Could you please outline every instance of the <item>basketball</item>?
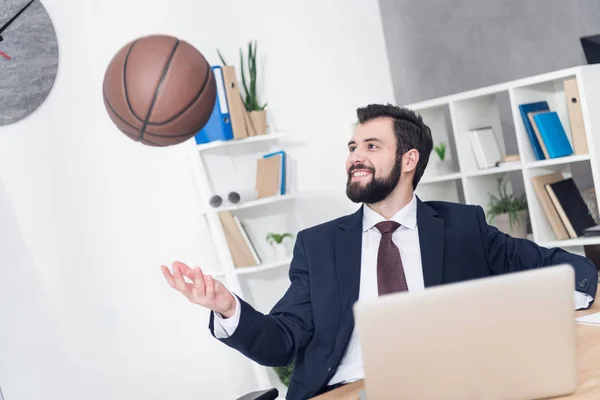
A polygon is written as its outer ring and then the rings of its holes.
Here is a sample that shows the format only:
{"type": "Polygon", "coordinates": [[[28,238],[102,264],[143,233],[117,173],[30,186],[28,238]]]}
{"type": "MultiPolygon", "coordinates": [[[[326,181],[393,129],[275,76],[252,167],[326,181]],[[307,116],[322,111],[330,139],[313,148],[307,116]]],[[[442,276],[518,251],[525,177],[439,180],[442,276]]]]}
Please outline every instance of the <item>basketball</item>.
{"type": "Polygon", "coordinates": [[[121,48],[110,61],[105,73],[103,83],[103,94],[104,104],[111,119],[118,129],[131,139],[150,146],[168,146],[181,143],[194,136],[202,129],[209,119],[216,101],[216,86],[212,68],[202,54],[194,47],[185,41],[169,35],[149,35],[133,40],[121,48]]]}

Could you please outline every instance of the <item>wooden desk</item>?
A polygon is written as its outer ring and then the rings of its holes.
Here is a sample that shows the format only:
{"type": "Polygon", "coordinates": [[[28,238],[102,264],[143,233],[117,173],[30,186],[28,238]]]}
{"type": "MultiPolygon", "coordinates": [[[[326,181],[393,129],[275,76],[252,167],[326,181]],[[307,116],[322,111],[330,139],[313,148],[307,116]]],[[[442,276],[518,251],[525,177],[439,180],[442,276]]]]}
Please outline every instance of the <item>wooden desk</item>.
{"type": "MultiPolygon", "coordinates": [[[[576,331],[577,329],[578,348],[577,352],[578,358],[578,388],[574,394],[567,396],[554,397],[553,400],[569,399],[570,400],[600,400],[600,327],[580,324],[577,324],[576,331]]],[[[312,400],[359,400],[359,394],[364,385],[362,380],[341,387],[332,391],[313,398],[312,400]]],[[[576,312],[576,317],[579,317],[590,314],[600,312],[600,301],[596,301],[590,309],[576,312]]]]}

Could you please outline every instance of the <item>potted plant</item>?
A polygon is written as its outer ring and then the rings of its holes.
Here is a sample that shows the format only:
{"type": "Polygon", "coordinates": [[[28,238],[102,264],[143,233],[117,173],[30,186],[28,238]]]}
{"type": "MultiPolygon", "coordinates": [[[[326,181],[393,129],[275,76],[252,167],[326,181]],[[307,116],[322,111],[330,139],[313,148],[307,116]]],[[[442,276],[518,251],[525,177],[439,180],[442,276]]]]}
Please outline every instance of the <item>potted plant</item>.
{"type": "Polygon", "coordinates": [[[279,260],[285,259],[287,255],[286,247],[283,241],[286,237],[292,238],[293,236],[289,233],[284,233],[280,234],[274,233],[268,233],[266,237],[267,242],[271,245],[274,251],[275,258],[279,260]]]}
{"type": "Polygon", "coordinates": [[[517,196],[514,193],[508,194],[506,187],[507,183],[500,178],[498,180],[498,196],[494,195],[490,195],[490,201],[488,205],[487,214],[488,222],[496,226],[501,231],[513,237],[520,238],[527,238],[528,216],[527,203],[525,195],[517,196]]]}
{"type": "MultiPolygon", "coordinates": [[[[246,65],[244,65],[244,54],[240,47],[240,69],[244,94],[244,102],[245,108],[248,113],[250,118],[251,128],[258,135],[265,134],[267,126],[266,119],[266,110],[267,102],[261,105],[258,99],[257,88],[257,73],[256,50],[257,46],[256,41],[248,43],[248,53],[246,57],[246,65]],[[246,69],[248,72],[248,80],[246,77],[246,69]]],[[[224,66],[227,65],[221,53],[217,50],[219,56],[224,66]]]]}
{"type": "Polygon", "coordinates": [[[289,386],[293,370],[293,366],[294,364],[293,362],[286,366],[276,367],[273,368],[276,373],[281,382],[287,387],[289,386]]]}
{"type": "Polygon", "coordinates": [[[447,151],[447,146],[445,142],[440,142],[434,146],[434,150],[440,160],[436,164],[436,169],[439,174],[449,173],[451,170],[450,165],[450,161],[446,159],[447,151]]]}

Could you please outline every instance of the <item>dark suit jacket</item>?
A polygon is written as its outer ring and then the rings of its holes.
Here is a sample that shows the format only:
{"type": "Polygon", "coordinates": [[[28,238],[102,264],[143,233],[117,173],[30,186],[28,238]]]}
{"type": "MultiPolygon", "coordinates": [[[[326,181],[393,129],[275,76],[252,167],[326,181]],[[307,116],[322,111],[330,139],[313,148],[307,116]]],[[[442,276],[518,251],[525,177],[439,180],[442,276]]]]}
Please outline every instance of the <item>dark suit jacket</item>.
{"type": "MultiPolygon", "coordinates": [[[[319,393],[333,376],[347,346],[354,324],[352,305],[358,300],[361,261],[362,221],[362,206],[356,213],[298,232],[289,274],[291,283],[286,293],[268,315],[263,315],[241,299],[241,314],[239,324],[232,336],[221,341],[262,365],[271,366],[284,366],[295,360],[295,365],[287,395],[288,399],[306,399],[319,393]]],[[[492,276],[499,274],[569,262],[575,269],[574,289],[595,297],[598,281],[597,269],[588,259],[557,249],[543,248],[528,240],[512,238],[487,224],[481,207],[444,202],[423,202],[417,198],[417,219],[425,287],[492,276]]],[[[209,328],[213,334],[214,315],[211,314],[209,328]]]]}

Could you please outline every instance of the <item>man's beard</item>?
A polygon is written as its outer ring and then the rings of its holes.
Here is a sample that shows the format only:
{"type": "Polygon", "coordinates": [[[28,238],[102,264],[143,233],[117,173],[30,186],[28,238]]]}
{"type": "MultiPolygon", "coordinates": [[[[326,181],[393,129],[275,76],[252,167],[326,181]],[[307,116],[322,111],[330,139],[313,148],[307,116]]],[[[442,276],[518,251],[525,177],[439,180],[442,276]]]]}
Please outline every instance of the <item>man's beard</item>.
{"type": "Polygon", "coordinates": [[[356,203],[364,203],[371,204],[376,203],[386,198],[394,189],[398,183],[401,173],[401,162],[397,159],[395,164],[392,170],[388,176],[383,178],[376,178],[374,169],[362,164],[358,164],[351,167],[348,174],[346,193],[349,199],[356,203]],[[360,182],[352,182],[352,172],[357,169],[362,169],[369,170],[372,176],[371,181],[364,186],[361,186],[360,182]]]}

